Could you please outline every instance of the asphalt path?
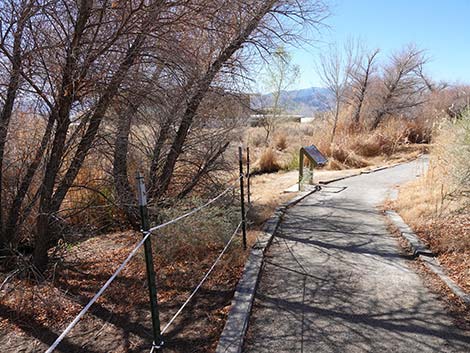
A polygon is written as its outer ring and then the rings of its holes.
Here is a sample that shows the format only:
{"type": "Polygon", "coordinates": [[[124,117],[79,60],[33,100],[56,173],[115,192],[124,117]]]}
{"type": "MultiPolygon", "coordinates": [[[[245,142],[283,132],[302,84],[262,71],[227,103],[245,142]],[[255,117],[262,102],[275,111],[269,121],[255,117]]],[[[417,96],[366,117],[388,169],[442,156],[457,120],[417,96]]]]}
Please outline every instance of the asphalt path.
{"type": "Polygon", "coordinates": [[[255,300],[244,350],[246,353],[319,352],[470,352],[470,332],[457,327],[440,298],[426,287],[423,278],[410,267],[410,259],[400,248],[395,238],[389,233],[385,216],[380,211],[380,205],[395,192],[396,186],[419,176],[425,169],[426,159],[416,161],[373,173],[353,177],[325,186],[320,192],[313,194],[287,212],[267,254],[255,300]]]}

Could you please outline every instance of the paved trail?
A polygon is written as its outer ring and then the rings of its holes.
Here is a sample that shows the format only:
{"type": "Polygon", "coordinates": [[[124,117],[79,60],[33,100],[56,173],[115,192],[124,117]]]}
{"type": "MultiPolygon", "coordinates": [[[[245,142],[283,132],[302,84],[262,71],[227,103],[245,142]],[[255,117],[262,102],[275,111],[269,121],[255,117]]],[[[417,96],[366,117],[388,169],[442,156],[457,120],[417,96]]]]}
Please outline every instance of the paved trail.
{"type": "Polygon", "coordinates": [[[388,232],[384,217],[377,209],[396,185],[415,178],[425,167],[422,160],[374,173],[358,176],[331,184],[289,210],[268,252],[256,298],[245,348],[245,353],[319,352],[459,352],[470,353],[470,332],[457,329],[439,299],[426,288],[421,277],[412,270],[394,238],[388,232]]]}

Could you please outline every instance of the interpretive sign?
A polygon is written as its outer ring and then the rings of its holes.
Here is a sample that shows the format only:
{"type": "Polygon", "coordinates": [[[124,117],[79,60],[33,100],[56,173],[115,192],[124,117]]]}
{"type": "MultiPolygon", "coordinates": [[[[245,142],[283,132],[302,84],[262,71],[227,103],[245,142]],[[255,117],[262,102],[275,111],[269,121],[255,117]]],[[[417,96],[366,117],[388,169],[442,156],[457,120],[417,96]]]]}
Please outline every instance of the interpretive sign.
{"type": "Polygon", "coordinates": [[[303,171],[304,163],[304,157],[308,157],[307,158],[309,162],[310,171],[309,183],[312,183],[313,179],[313,169],[317,166],[321,166],[325,165],[328,161],[326,157],[320,152],[316,146],[313,145],[309,146],[300,148],[299,159],[299,190],[303,189],[301,186],[303,181],[304,175],[303,171]]]}
{"type": "Polygon", "coordinates": [[[307,147],[303,147],[303,149],[305,153],[309,158],[312,161],[317,165],[321,166],[326,164],[327,160],[325,156],[318,150],[316,146],[312,145],[307,147]]]}

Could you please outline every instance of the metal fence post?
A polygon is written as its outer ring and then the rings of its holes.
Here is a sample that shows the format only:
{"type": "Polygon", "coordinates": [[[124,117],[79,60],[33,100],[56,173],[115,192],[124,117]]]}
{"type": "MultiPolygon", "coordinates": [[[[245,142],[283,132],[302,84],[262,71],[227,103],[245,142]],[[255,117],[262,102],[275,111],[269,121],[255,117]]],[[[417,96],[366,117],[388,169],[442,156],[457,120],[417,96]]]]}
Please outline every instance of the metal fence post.
{"type": "Polygon", "coordinates": [[[247,173],[246,171],[247,179],[247,201],[249,206],[251,206],[251,201],[250,182],[250,151],[248,146],[246,150],[247,152],[247,173]]]}
{"type": "MultiPolygon", "coordinates": [[[[152,352],[156,349],[157,352],[162,352],[163,342],[160,329],[160,323],[157,296],[157,290],[155,280],[155,273],[153,261],[151,241],[150,235],[144,242],[144,247],[148,284],[150,303],[152,322],[152,331],[153,335],[152,352]]],[[[147,204],[147,196],[144,181],[142,174],[138,172],[136,177],[137,181],[138,197],[138,201],[141,219],[141,225],[144,237],[149,228],[149,224],[147,204]]]]}
{"type": "Polygon", "coordinates": [[[239,158],[240,180],[240,186],[241,208],[242,225],[243,241],[243,246],[246,251],[247,246],[246,237],[246,217],[245,213],[244,194],[244,180],[243,169],[242,152],[242,148],[240,145],[239,150],[239,158]]]}
{"type": "Polygon", "coordinates": [[[303,170],[304,164],[303,166],[304,160],[304,156],[303,151],[304,150],[300,149],[299,154],[299,191],[302,191],[302,184],[303,174],[303,170]]]}

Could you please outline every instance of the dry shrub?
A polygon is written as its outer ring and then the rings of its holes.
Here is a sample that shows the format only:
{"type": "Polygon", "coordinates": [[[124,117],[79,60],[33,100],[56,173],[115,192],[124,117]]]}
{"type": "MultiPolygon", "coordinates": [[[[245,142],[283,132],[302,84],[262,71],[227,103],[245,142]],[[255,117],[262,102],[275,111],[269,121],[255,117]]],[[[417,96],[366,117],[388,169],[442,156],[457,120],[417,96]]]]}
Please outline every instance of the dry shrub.
{"type": "Polygon", "coordinates": [[[332,158],[331,157],[328,161],[326,168],[330,170],[343,170],[348,168],[345,165],[338,161],[332,158]]]}
{"type": "Polygon", "coordinates": [[[287,141],[287,137],[285,133],[280,133],[276,135],[275,144],[277,149],[281,151],[282,151],[286,150],[288,145],[287,141]]]}
{"type": "Polygon", "coordinates": [[[405,126],[406,126],[404,135],[405,135],[406,142],[419,144],[424,143],[430,143],[432,135],[432,126],[429,120],[426,120],[418,118],[417,119],[411,120],[405,122],[405,126]]]}
{"type": "Polygon", "coordinates": [[[249,138],[248,136],[249,145],[256,147],[259,147],[265,145],[266,141],[266,134],[263,130],[262,128],[257,127],[255,128],[250,128],[249,131],[249,138]]]}
{"type": "Polygon", "coordinates": [[[364,140],[359,135],[352,144],[350,148],[360,155],[364,157],[373,157],[381,155],[389,156],[395,152],[397,145],[397,141],[393,141],[390,136],[379,132],[371,134],[370,136],[364,136],[364,140]]]}
{"type": "Polygon", "coordinates": [[[470,202],[470,145],[470,113],[460,121],[454,124],[444,123],[439,129],[431,153],[430,164],[425,176],[403,187],[397,202],[397,207],[404,218],[408,222],[423,235],[437,253],[456,252],[470,252],[470,214],[469,210],[470,202]]]}
{"type": "Polygon", "coordinates": [[[259,159],[258,163],[258,172],[265,173],[278,172],[281,168],[281,167],[277,159],[277,157],[273,149],[269,147],[265,148],[259,159]]]}
{"type": "MultiPolygon", "coordinates": [[[[235,205],[237,200],[227,197],[202,210],[198,213],[198,217],[190,217],[162,229],[160,238],[157,248],[157,255],[162,256],[170,265],[172,261],[186,261],[189,259],[204,259],[207,253],[207,249],[214,247],[218,248],[226,243],[239,221],[239,214],[238,207],[235,205]]],[[[191,200],[183,200],[169,208],[161,209],[158,223],[164,222],[179,216],[188,210],[204,203],[204,199],[194,198],[191,200]]]]}
{"type": "Polygon", "coordinates": [[[118,226],[126,222],[126,218],[122,212],[116,205],[114,199],[114,190],[112,186],[112,181],[108,177],[105,171],[109,168],[107,161],[102,159],[97,153],[91,153],[87,157],[74,182],[75,187],[71,188],[67,194],[59,214],[60,219],[66,222],[67,225],[85,229],[89,232],[100,233],[116,230],[118,226]]]}
{"type": "Polygon", "coordinates": [[[332,163],[329,164],[329,167],[335,170],[341,169],[354,168],[361,168],[371,165],[368,161],[351,150],[347,150],[339,146],[335,146],[335,147],[330,154],[331,156],[332,163]]]}
{"type": "MultiPolygon", "coordinates": [[[[429,121],[425,119],[410,120],[403,118],[395,118],[391,117],[381,123],[377,129],[371,131],[365,126],[351,126],[350,116],[343,114],[338,122],[333,146],[331,146],[331,140],[332,122],[326,118],[318,118],[311,123],[297,123],[291,122],[279,124],[273,145],[274,151],[267,151],[264,147],[254,148],[253,159],[263,160],[258,171],[275,171],[280,167],[287,170],[293,170],[298,168],[298,154],[301,147],[314,144],[331,162],[325,168],[334,170],[352,168],[362,168],[387,159],[396,157],[405,158],[416,156],[418,146],[413,145],[417,142],[426,142],[430,140],[429,121]],[[276,160],[278,166],[273,166],[271,159],[276,160]]],[[[250,128],[247,135],[253,138],[258,133],[257,128],[250,128]]]]}

